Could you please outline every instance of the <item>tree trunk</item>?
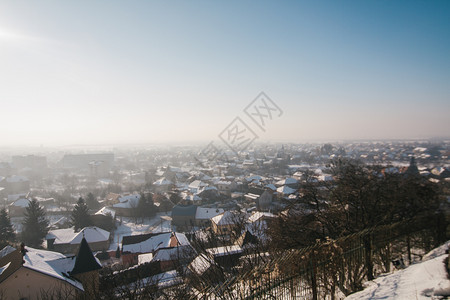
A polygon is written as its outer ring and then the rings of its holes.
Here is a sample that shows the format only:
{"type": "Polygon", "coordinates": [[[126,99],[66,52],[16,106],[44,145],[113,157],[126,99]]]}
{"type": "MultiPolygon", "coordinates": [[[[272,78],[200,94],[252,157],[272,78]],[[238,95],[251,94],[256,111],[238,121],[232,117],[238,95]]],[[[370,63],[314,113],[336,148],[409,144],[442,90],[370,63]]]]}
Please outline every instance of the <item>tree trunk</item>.
{"type": "Polygon", "coordinates": [[[371,234],[369,234],[363,238],[363,242],[365,251],[365,262],[367,273],[367,277],[369,281],[370,281],[374,279],[373,268],[372,249],[372,239],[371,234]]]}

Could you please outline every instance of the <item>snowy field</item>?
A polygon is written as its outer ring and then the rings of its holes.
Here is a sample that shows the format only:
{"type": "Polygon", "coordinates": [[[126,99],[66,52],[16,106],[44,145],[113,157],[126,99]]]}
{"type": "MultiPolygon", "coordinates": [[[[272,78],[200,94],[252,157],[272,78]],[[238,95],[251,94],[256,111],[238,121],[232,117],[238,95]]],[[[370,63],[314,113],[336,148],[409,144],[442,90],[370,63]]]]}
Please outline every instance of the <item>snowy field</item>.
{"type": "Polygon", "coordinates": [[[412,265],[403,270],[397,271],[393,274],[384,275],[370,282],[366,283],[366,288],[362,291],[351,295],[344,299],[348,300],[367,299],[373,300],[390,299],[406,300],[409,299],[448,299],[444,296],[450,296],[450,281],[447,277],[444,261],[448,254],[444,254],[450,245],[450,241],[440,247],[433,250],[424,257],[422,262],[412,265]]]}
{"type": "Polygon", "coordinates": [[[113,241],[111,242],[109,250],[116,250],[118,245],[121,243],[123,236],[136,235],[140,234],[151,233],[166,232],[171,231],[171,222],[162,219],[163,216],[168,216],[168,213],[157,213],[156,216],[150,219],[144,219],[142,223],[141,217],[137,219],[138,223],[135,223],[135,218],[123,217],[116,217],[116,225],[117,227],[114,231],[113,241]]]}

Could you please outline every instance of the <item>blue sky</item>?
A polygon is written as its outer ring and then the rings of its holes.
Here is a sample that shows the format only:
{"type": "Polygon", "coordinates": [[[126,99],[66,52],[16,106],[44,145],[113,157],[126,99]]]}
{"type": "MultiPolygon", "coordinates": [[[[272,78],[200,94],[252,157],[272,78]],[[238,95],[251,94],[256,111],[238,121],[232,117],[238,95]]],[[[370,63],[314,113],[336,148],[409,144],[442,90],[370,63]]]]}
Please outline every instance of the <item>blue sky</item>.
{"type": "Polygon", "coordinates": [[[289,141],[355,139],[405,139],[449,136],[450,83],[450,2],[445,1],[194,1],[7,1],[1,1],[0,7],[0,98],[2,105],[0,145],[41,145],[209,141],[217,139],[217,135],[238,115],[246,121],[243,109],[263,90],[283,109],[283,115],[269,123],[265,132],[254,130],[262,140],[289,141]]]}

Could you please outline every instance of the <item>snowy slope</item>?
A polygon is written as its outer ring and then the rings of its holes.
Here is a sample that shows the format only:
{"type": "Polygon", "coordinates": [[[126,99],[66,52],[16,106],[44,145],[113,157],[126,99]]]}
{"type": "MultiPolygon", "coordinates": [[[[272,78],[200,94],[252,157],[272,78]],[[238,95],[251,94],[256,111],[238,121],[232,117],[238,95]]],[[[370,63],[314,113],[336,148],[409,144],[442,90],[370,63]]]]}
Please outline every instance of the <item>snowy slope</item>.
{"type": "Polygon", "coordinates": [[[348,296],[345,300],[368,299],[372,300],[383,299],[442,299],[442,295],[450,295],[450,280],[447,279],[447,273],[445,269],[444,260],[448,255],[444,253],[450,244],[448,241],[447,243],[432,251],[424,257],[422,262],[410,266],[403,270],[398,271],[393,274],[385,275],[367,283],[367,288],[360,292],[348,296]]]}

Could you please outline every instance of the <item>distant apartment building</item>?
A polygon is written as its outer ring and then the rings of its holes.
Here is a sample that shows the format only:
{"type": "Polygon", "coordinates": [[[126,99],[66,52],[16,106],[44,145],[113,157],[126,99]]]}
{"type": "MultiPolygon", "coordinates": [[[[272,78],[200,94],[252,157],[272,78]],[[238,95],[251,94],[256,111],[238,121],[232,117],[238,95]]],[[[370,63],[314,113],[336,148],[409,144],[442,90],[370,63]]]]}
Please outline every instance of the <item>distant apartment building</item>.
{"type": "Polygon", "coordinates": [[[72,169],[72,170],[88,172],[94,176],[103,176],[108,174],[112,167],[114,162],[114,153],[94,153],[90,154],[65,154],[61,162],[62,168],[67,169],[72,169]]]}
{"type": "Polygon", "coordinates": [[[16,156],[12,156],[12,162],[15,167],[17,170],[30,169],[34,171],[42,171],[47,169],[47,159],[45,156],[27,155],[20,155],[16,156]]]}

